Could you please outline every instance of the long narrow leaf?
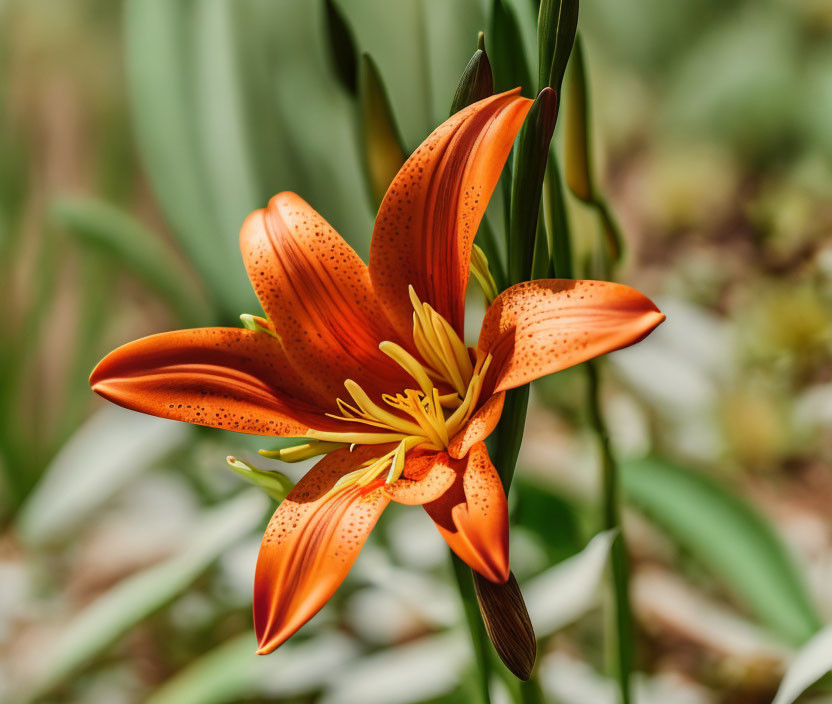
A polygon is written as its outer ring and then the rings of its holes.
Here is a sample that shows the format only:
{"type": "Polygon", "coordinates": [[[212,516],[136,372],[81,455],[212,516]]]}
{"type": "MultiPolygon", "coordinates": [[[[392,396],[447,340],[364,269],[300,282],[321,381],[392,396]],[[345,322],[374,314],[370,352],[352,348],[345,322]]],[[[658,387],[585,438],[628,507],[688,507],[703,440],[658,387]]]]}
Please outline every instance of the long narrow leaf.
{"type": "Polygon", "coordinates": [[[184,326],[194,326],[207,321],[210,315],[205,304],[200,298],[193,283],[192,275],[179,264],[178,257],[160,237],[146,228],[126,213],[101,201],[88,198],[72,197],[57,198],[52,207],[53,218],[82,242],[104,253],[159,295],[177,316],[184,326]]]}
{"type": "Polygon", "coordinates": [[[238,3],[221,0],[199,0],[194,4],[193,27],[195,33],[191,65],[194,78],[194,127],[205,173],[206,188],[214,205],[220,236],[221,251],[226,257],[226,276],[240,284],[244,292],[249,292],[243,263],[239,256],[238,235],[241,224],[251,211],[264,205],[259,198],[257,176],[251,151],[255,146],[249,133],[249,123],[246,115],[240,61],[237,44],[240,39],[234,29],[238,19],[238,3]]]}
{"type": "Polygon", "coordinates": [[[267,695],[269,699],[301,696],[321,689],[334,674],[356,656],[357,645],[344,635],[327,632],[297,644],[293,640],[281,647],[279,657],[267,658],[256,655],[256,640],[253,633],[248,632],[231,639],[199,658],[167,681],[146,700],[144,704],[225,704],[267,695]]]}
{"type": "Polygon", "coordinates": [[[22,698],[25,702],[37,701],[63,683],[69,677],[99,656],[135,625],[170,602],[181,593],[226,549],[253,531],[261,522],[268,506],[268,499],[256,490],[249,490],[222,507],[207,511],[177,554],[165,561],[124,580],[95,601],[78,615],[57,640],[51,652],[44,654],[45,668],[33,686],[22,698]]]}
{"type": "Polygon", "coordinates": [[[191,4],[158,0],[127,0],[124,13],[126,46],[126,71],[133,121],[140,153],[156,196],[183,247],[225,312],[232,315],[250,308],[251,296],[242,267],[228,265],[229,248],[219,228],[215,206],[206,183],[198,141],[192,80],[189,74],[187,50],[191,43],[191,4]]]}
{"type": "Polygon", "coordinates": [[[820,629],[821,622],[803,581],[786,549],[769,524],[745,501],[717,482],[698,473],[656,459],[628,462],[623,465],[623,487],[630,500],[660,525],[728,587],[739,602],[745,605],[760,621],[791,644],[802,644],[820,629]]]}

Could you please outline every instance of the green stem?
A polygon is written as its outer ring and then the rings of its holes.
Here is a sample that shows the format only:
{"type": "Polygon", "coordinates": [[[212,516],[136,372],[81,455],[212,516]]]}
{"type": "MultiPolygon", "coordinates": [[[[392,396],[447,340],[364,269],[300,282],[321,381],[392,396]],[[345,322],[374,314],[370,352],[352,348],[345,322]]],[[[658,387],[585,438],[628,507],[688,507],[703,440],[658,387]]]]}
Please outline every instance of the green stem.
{"type": "Polygon", "coordinates": [[[523,704],[545,704],[546,700],[539,682],[534,677],[531,679],[520,683],[520,693],[523,704]]]}
{"type": "Polygon", "coordinates": [[[523,435],[528,405],[530,386],[526,385],[506,392],[503,412],[500,422],[489,440],[489,450],[499,474],[505,491],[508,493],[514,473],[523,435]]]}
{"type": "Polygon", "coordinates": [[[470,568],[461,560],[455,554],[451,553],[452,563],[472,642],[474,657],[478,672],[479,696],[479,704],[490,704],[489,684],[491,672],[490,651],[489,639],[482,621],[470,568]]]}
{"type": "Polygon", "coordinates": [[[629,597],[629,568],[621,521],[619,482],[619,469],[611,447],[608,432],[601,408],[599,367],[596,361],[586,363],[588,378],[588,402],[592,425],[597,437],[602,459],[602,498],[603,526],[605,530],[614,529],[616,533],[611,551],[614,618],[614,631],[611,635],[615,661],[615,673],[619,686],[621,704],[631,704],[631,676],[633,668],[633,628],[629,597]]]}

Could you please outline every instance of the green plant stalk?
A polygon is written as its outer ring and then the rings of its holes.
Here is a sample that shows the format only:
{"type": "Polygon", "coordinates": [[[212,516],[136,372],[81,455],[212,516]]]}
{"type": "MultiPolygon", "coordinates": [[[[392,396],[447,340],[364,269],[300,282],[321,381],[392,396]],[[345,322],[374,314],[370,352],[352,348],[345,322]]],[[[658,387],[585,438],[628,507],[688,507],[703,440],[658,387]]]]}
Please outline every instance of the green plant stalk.
{"type": "Polygon", "coordinates": [[[585,364],[588,378],[588,403],[591,423],[597,437],[602,463],[602,510],[604,530],[615,529],[616,533],[611,549],[612,583],[614,613],[613,617],[614,629],[611,640],[612,651],[615,659],[615,674],[618,684],[621,704],[630,704],[632,700],[631,687],[631,677],[633,669],[633,627],[629,596],[629,568],[621,521],[619,481],[619,468],[612,450],[608,432],[601,408],[600,395],[600,373],[597,361],[591,361],[585,364]]]}
{"type": "Polygon", "coordinates": [[[466,622],[470,633],[478,673],[479,699],[480,704],[490,704],[489,683],[492,670],[490,644],[480,613],[472,576],[471,569],[459,558],[451,552],[451,558],[453,569],[464,610],[466,622]]]}

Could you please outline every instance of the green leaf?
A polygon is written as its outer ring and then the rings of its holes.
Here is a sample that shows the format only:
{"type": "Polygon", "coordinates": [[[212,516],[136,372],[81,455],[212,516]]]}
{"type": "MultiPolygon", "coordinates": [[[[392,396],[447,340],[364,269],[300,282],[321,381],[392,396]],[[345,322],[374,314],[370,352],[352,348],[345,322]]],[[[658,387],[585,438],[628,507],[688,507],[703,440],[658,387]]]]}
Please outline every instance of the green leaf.
{"type": "Polygon", "coordinates": [[[223,236],[203,166],[203,156],[200,151],[194,87],[187,50],[191,45],[192,17],[190,3],[179,3],[166,0],[127,0],[124,11],[127,85],[139,151],[155,194],[175,234],[220,307],[229,315],[248,308],[253,300],[236,247],[236,232],[223,236]],[[234,264],[228,264],[233,252],[234,264]]]}
{"type": "Polygon", "coordinates": [[[477,49],[468,63],[461,77],[452,102],[451,115],[466,107],[493,94],[493,80],[491,68],[485,49],[483,33],[480,33],[477,49]]]}
{"type": "Polygon", "coordinates": [[[789,666],[782,680],[772,704],[791,704],[797,700],[800,695],[827,673],[832,672],[832,626],[827,626],[824,630],[813,637],[797,654],[789,666]]]}
{"type": "Polygon", "coordinates": [[[538,89],[549,86],[559,94],[563,78],[575,38],[577,29],[579,0],[541,0],[538,17],[538,52],[539,64],[538,89]]]}
{"type": "Polygon", "coordinates": [[[192,275],[179,262],[178,254],[170,249],[163,239],[145,227],[128,214],[106,203],[94,199],[75,197],[60,197],[52,203],[52,217],[82,242],[104,253],[162,298],[185,326],[195,326],[209,319],[210,314],[195,288],[192,275]]]}
{"type": "MultiPolygon", "coordinates": [[[[256,640],[254,634],[249,632],[235,636],[197,659],[166,681],[146,700],[144,704],[230,704],[242,701],[287,701],[320,690],[357,656],[358,645],[346,635],[329,630],[307,639],[291,640],[280,648],[279,654],[273,657],[256,656],[256,640]]],[[[315,622],[304,627],[307,633],[315,628],[315,622]]]]}
{"type": "MultiPolygon", "coordinates": [[[[266,204],[261,199],[253,151],[259,148],[249,133],[250,126],[246,110],[243,69],[237,43],[244,40],[234,30],[244,17],[239,3],[214,0],[197,0],[193,5],[191,25],[194,34],[191,53],[184,59],[192,77],[193,95],[191,128],[196,138],[200,166],[221,246],[216,254],[224,256],[225,278],[241,288],[234,291],[234,300],[248,300],[250,306],[254,301],[238,245],[240,227],[250,212],[266,204]]],[[[246,309],[238,306],[235,311],[246,309]]]]}
{"type": "Polygon", "coordinates": [[[534,87],[528,67],[520,25],[512,7],[506,0],[493,0],[488,34],[488,39],[492,48],[491,57],[491,64],[494,76],[494,88],[496,92],[503,92],[520,86],[524,95],[534,95],[534,87]]]}
{"type": "Polygon", "coordinates": [[[361,61],[359,85],[359,134],[362,150],[365,178],[372,205],[376,210],[389,186],[406,159],[403,145],[382,80],[375,64],[369,55],[364,54],[361,61]]]}
{"type": "Polygon", "coordinates": [[[208,510],[184,542],[180,551],[172,557],[122,581],[79,613],[56,640],[52,649],[43,655],[44,670],[30,690],[24,693],[23,701],[32,702],[41,699],[94,659],[100,656],[134,626],[175,599],[227,549],[259,526],[268,507],[268,500],[258,491],[250,490],[217,508],[208,510]]]}
{"type": "Polygon", "coordinates": [[[759,621],[790,643],[802,644],[819,630],[821,622],[804,582],[787,550],[768,522],[748,503],[711,478],[657,459],[623,462],[622,469],[623,487],[628,499],[662,527],[682,546],[723,582],[737,600],[751,611],[759,621]]]}
{"type": "Polygon", "coordinates": [[[257,677],[267,659],[254,655],[257,647],[255,634],[248,632],[229,640],[205,654],[168,680],[147,699],[145,704],[218,704],[237,701],[257,694],[257,677]]]}
{"type": "Polygon", "coordinates": [[[536,98],[529,111],[516,143],[511,195],[510,218],[508,249],[508,271],[510,284],[528,280],[531,273],[543,182],[548,158],[549,148],[557,117],[557,97],[552,89],[546,87],[536,98]]]}
{"type": "Polygon", "coordinates": [[[358,68],[357,51],[352,33],[337,4],[332,0],[325,0],[325,13],[326,27],[332,59],[338,79],[347,91],[353,95],[357,94],[358,68]]]}
{"type": "Polygon", "coordinates": [[[553,149],[550,150],[546,175],[544,180],[543,203],[543,212],[549,240],[555,278],[574,278],[574,272],[572,256],[571,235],[557,155],[553,149]]]}

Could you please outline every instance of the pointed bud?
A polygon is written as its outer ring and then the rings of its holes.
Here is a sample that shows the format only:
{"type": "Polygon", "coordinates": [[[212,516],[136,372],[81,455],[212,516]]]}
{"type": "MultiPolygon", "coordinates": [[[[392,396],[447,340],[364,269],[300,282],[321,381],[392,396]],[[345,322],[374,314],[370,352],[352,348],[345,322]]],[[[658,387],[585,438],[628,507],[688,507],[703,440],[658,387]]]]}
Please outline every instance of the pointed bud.
{"type": "Polygon", "coordinates": [[[567,83],[564,146],[565,179],[572,193],[581,200],[595,207],[601,220],[601,228],[606,249],[605,255],[608,261],[614,264],[622,259],[624,245],[620,229],[603,196],[597,189],[592,156],[591,119],[588,78],[582,41],[579,35],[575,42],[573,63],[567,83]]]}
{"type": "Polygon", "coordinates": [[[481,614],[488,634],[499,656],[508,669],[520,679],[526,681],[531,677],[536,657],[536,640],[527,609],[515,577],[512,572],[507,582],[502,584],[492,582],[473,571],[475,587],[481,614]]]}
{"type": "Polygon", "coordinates": [[[239,475],[262,489],[273,499],[278,502],[283,501],[294,485],[285,475],[274,471],[264,471],[256,468],[250,464],[229,455],[227,461],[228,465],[239,475]]]}
{"type": "Polygon", "coordinates": [[[577,198],[588,203],[593,200],[594,184],[589,125],[589,102],[586,70],[582,43],[580,37],[576,41],[573,63],[566,89],[566,106],[564,119],[565,139],[564,151],[565,179],[570,189],[577,198]]]}
{"type": "Polygon", "coordinates": [[[549,86],[559,93],[568,61],[576,36],[579,4],[579,0],[541,0],[538,17],[538,44],[539,70],[538,74],[539,88],[549,86]]]}
{"type": "Polygon", "coordinates": [[[240,317],[241,322],[246,329],[265,333],[273,337],[277,337],[277,336],[272,325],[269,321],[262,317],[249,314],[242,314],[240,317]]]}
{"type": "Polygon", "coordinates": [[[493,80],[491,67],[484,45],[484,35],[480,31],[478,41],[478,47],[464,70],[457,87],[451,107],[451,115],[466,107],[493,94],[493,80]]]}
{"type": "Polygon", "coordinates": [[[355,95],[357,91],[357,54],[352,34],[340,10],[334,0],[325,0],[325,23],[332,59],[338,79],[349,93],[355,95]]]}
{"type": "Polygon", "coordinates": [[[497,297],[499,293],[496,283],[490,269],[488,260],[484,252],[478,245],[474,244],[472,248],[470,264],[470,271],[478,283],[486,299],[486,306],[489,306],[497,297]]]}
{"type": "Polygon", "coordinates": [[[360,112],[359,127],[365,176],[373,207],[377,208],[393,179],[405,161],[405,152],[393,116],[389,100],[376,65],[368,55],[364,54],[361,61],[359,81],[359,108],[360,112]]]}

